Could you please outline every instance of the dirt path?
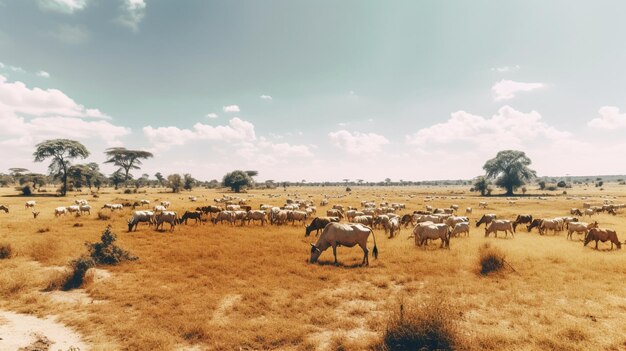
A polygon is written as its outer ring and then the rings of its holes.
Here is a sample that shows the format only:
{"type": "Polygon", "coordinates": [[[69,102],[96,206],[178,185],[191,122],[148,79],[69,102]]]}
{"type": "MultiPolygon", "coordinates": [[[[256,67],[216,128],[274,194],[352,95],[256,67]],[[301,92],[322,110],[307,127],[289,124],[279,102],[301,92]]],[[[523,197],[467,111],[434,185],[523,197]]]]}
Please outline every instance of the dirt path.
{"type": "Polygon", "coordinates": [[[68,350],[72,348],[77,348],[82,351],[89,350],[78,334],[69,328],[57,322],[52,317],[40,318],[34,316],[4,311],[0,311],[0,350],[68,350]]]}

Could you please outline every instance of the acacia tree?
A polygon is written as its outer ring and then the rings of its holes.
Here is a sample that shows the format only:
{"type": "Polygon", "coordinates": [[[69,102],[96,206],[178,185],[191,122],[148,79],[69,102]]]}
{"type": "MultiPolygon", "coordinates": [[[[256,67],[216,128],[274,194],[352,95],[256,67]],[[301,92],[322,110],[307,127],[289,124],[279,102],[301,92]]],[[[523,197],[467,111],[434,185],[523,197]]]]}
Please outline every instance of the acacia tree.
{"type": "Polygon", "coordinates": [[[484,176],[480,176],[479,178],[478,176],[474,184],[474,188],[475,190],[480,192],[482,196],[485,196],[487,192],[489,186],[489,182],[484,176]]]}
{"type": "Polygon", "coordinates": [[[155,175],[155,177],[157,180],[160,186],[163,186],[165,182],[165,178],[163,176],[160,172],[157,172],[155,175]]]}
{"type": "Polygon", "coordinates": [[[141,150],[129,150],[123,147],[115,147],[113,148],[108,148],[105,152],[108,158],[104,163],[112,163],[117,166],[122,168],[124,171],[124,182],[127,182],[129,178],[129,173],[131,169],[140,169],[140,165],[142,164],[141,159],[145,159],[153,157],[153,154],[149,152],[141,150]]]}
{"type": "Polygon", "coordinates": [[[488,160],[483,167],[486,172],[488,178],[496,179],[495,184],[500,187],[506,189],[506,195],[513,195],[513,191],[517,188],[524,185],[529,181],[536,177],[536,172],[528,167],[532,161],[526,156],[524,152],[515,150],[504,150],[497,153],[495,158],[488,160]]]}
{"type": "Polygon", "coordinates": [[[178,174],[172,174],[167,177],[168,182],[168,186],[173,190],[171,191],[175,193],[179,192],[183,185],[182,177],[178,174]]]}
{"type": "Polygon", "coordinates": [[[89,152],[84,145],[77,141],[66,139],[53,139],[51,140],[47,140],[36,145],[36,150],[33,154],[35,162],[40,162],[51,157],[52,161],[49,167],[50,173],[61,179],[63,184],[61,190],[61,195],[65,196],[67,191],[67,171],[70,165],[70,160],[77,158],[81,158],[83,159],[89,156],[89,152]]]}
{"type": "Polygon", "coordinates": [[[223,178],[223,185],[226,187],[230,187],[233,192],[239,193],[242,187],[246,187],[252,185],[254,182],[252,178],[249,174],[250,170],[245,172],[240,170],[236,170],[226,174],[223,178]]]}

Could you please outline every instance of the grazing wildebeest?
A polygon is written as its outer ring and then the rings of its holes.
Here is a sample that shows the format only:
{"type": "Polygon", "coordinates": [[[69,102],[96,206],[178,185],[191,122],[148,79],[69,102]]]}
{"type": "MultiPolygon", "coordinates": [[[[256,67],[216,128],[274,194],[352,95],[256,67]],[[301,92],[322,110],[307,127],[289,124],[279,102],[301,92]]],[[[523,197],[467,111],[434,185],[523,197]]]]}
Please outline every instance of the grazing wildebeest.
{"type": "Polygon", "coordinates": [[[522,224],[531,224],[533,220],[533,219],[532,215],[526,214],[522,214],[524,215],[518,215],[516,219],[513,223],[513,228],[515,232],[517,225],[522,224]]]}
{"type": "Polygon", "coordinates": [[[468,237],[469,235],[470,227],[469,222],[459,222],[461,223],[456,223],[453,229],[452,228],[451,236],[455,236],[455,237],[462,233],[466,233],[468,237]]]}
{"type": "Polygon", "coordinates": [[[488,237],[490,233],[494,233],[495,237],[497,237],[497,232],[500,231],[505,231],[505,237],[507,237],[509,232],[511,232],[511,234],[514,238],[512,223],[510,220],[493,220],[490,224],[485,230],[485,237],[488,237]]]}
{"type": "Polygon", "coordinates": [[[531,223],[531,224],[527,226],[528,233],[529,231],[530,233],[532,229],[536,227],[539,228],[541,224],[543,221],[543,219],[535,218],[531,223]]]}
{"type": "Polygon", "coordinates": [[[32,208],[34,208],[36,205],[36,201],[32,200],[28,201],[26,201],[25,204],[25,209],[32,208]]]}
{"type": "Polygon", "coordinates": [[[404,214],[401,219],[401,224],[404,225],[405,228],[407,228],[409,224],[414,225],[415,225],[413,215],[411,214],[404,214]]]}
{"type": "Polygon", "coordinates": [[[159,227],[163,228],[163,223],[167,223],[170,224],[170,231],[174,231],[175,226],[178,222],[178,218],[175,211],[164,211],[154,216],[156,217],[155,218],[155,222],[156,226],[155,229],[159,231],[159,227]]]}
{"type": "Polygon", "coordinates": [[[570,210],[570,214],[572,215],[583,216],[583,214],[581,210],[577,208],[573,208],[570,210]]]}
{"type": "Polygon", "coordinates": [[[199,220],[202,224],[201,218],[202,214],[202,211],[185,211],[185,212],[181,218],[180,218],[179,222],[184,223],[186,226],[188,219],[193,219],[196,221],[193,223],[197,224],[199,220]]]}
{"type": "Polygon", "coordinates": [[[389,238],[391,238],[393,237],[395,232],[400,232],[401,228],[400,223],[400,218],[398,217],[392,217],[391,219],[390,217],[388,224],[390,232],[390,234],[389,238]]]}
{"type": "Polygon", "coordinates": [[[0,205],[0,210],[6,212],[4,213],[8,213],[9,211],[9,210],[8,206],[4,205],[0,205]]]}
{"type": "Polygon", "coordinates": [[[345,224],[330,222],[323,230],[316,244],[311,244],[311,253],[310,262],[315,264],[322,252],[331,247],[333,247],[334,263],[338,265],[336,250],[337,246],[353,247],[358,244],[362,249],[364,253],[362,264],[369,265],[367,243],[370,232],[374,240],[373,255],[376,260],[378,256],[378,250],[376,244],[375,236],[371,228],[360,224],[345,224]]]}
{"type": "Polygon", "coordinates": [[[584,222],[573,222],[568,224],[568,233],[567,237],[568,239],[572,239],[572,233],[575,232],[578,234],[586,234],[589,229],[596,228],[598,227],[598,222],[596,221],[594,222],[589,224],[584,222]]]}
{"type": "Polygon", "coordinates": [[[267,214],[265,211],[259,210],[251,210],[247,212],[247,214],[246,218],[248,222],[248,226],[250,223],[250,221],[260,221],[262,226],[263,225],[267,222],[267,214]]]}
{"type": "Polygon", "coordinates": [[[135,211],[132,218],[128,220],[128,231],[130,232],[134,230],[136,231],[136,229],[139,223],[142,222],[149,223],[147,224],[152,225],[154,221],[154,212],[150,211],[135,211]]]}
{"type": "Polygon", "coordinates": [[[539,228],[539,232],[542,236],[545,232],[546,234],[548,230],[553,230],[553,232],[556,236],[556,232],[561,230],[563,225],[563,220],[559,218],[554,218],[556,219],[544,219],[540,225],[539,228]]]}
{"type": "Polygon", "coordinates": [[[483,223],[487,225],[497,218],[496,214],[484,214],[476,223],[476,227],[478,227],[483,223]]]}
{"type": "Polygon", "coordinates": [[[450,230],[449,226],[443,223],[431,223],[426,222],[418,224],[414,229],[413,233],[415,240],[415,245],[422,246],[429,239],[433,240],[440,239],[442,240],[440,248],[447,247],[449,248],[450,230]]]}
{"type": "Polygon", "coordinates": [[[319,234],[319,231],[325,228],[329,223],[334,222],[339,222],[339,218],[337,217],[317,217],[312,220],[312,221],[309,226],[306,227],[305,232],[305,237],[310,235],[311,232],[315,230],[316,232],[316,236],[320,235],[319,234]]]}
{"type": "Polygon", "coordinates": [[[588,231],[584,241],[584,246],[586,246],[589,242],[593,240],[596,242],[595,249],[598,250],[598,240],[603,242],[610,241],[611,243],[611,251],[613,248],[613,244],[617,245],[617,249],[621,249],[621,244],[618,239],[615,231],[613,230],[597,228],[593,228],[588,231]]]}

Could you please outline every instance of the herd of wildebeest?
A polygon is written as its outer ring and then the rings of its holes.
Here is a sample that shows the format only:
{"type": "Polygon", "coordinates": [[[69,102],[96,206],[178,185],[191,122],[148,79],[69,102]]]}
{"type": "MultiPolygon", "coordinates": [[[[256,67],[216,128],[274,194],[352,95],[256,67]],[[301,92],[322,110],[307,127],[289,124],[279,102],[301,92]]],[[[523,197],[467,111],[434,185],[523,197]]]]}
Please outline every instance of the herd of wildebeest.
{"type": "MultiPolygon", "coordinates": [[[[213,199],[214,204],[187,210],[180,216],[174,211],[169,210],[170,201],[160,201],[150,210],[137,209],[152,205],[146,198],[135,201],[124,200],[119,203],[106,203],[100,208],[99,217],[103,211],[122,211],[126,208],[132,208],[132,215],[128,222],[128,232],[135,231],[141,222],[162,231],[164,223],[168,223],[172,232],[177,225],[188,224],[191,219],[195,224],[209,222],[214,224],[249,225],[256,223],[260,225],[305,225],[305,236],[309,236],[314,230],[319,237],[316,244],[311,244],[311,263],[316,262],[322,252],[332,246],[336,264],[336,246],[352,247],[359,244],[364,253],[362,264],[369,264],[367,242],[371,233],[374,240],[373,256],[377,258],[378,252],[373,229],[382,230],[393,239],[402,229],[412,228],[410,236],[415,238],[415,245],[422,246],[428,244],[428,240],[441,240],[441,248],[449,247],[451,238],[462,235],[469,236],[471,207],[466,208],[463,216],[459,215],[459,206],[454,204],[446,208],[434,208],[427,204],[423,210],[407,211],[404,203],[361,201],[361,208],[329,203],[330,196],[325,196],[319,203],[319,207],[327,207],[326,216],[317,216],[317,207],[312,200],[298,199],[294,193],[294,198],[287,198],[282,206],[260,204],[257,210],[248,204],[249,199],[224,195],[220,198],[213,199]]],[[[514,220],[498,218],[495,213],[485,213],[474,223],[477,228],[485,223],[485,237],[502,232],[513,237],[520,224],[530,233],[535,227],[541,235],[567,230],[567,239],[571,240],[574,233],[584,237],[584,246],[594,240],[598,250],[598,242],[609,242],[620,250],[621,246],[615,230],[599,227],[597,221],[582,222],[578,219],[587,215],[590,219],[595,215],[602,212],[614,215],[626,204],[613,204],[611,200],[604,200],[602,204],[583,203],[582,209],[571,208],[569,216],[550,218],[536,218],[529,214],[518,214],[514,220]]],[[[54,217],[72,214],[79,216],[91,213],[92,207],[87,200],[77,198],[72,205],[54,208],[54,217]]],[[[25,208],[32,210],[33,217],[37,219],[36,200],[25,201],[25,208]]],[[[487,202],[480,202],[477,207],[487,210],[487,202]]],[[[0,211],[9,212],[8,206],[0,204],[0,211]]],[[[188,196],[189,202],[198,202],[197,196],[188,196]]],[[[425,196],[426,201],[432,200],[432,196],[425,196]]],[[[267,195],[274,198],[280,195],[267,195]]]]}

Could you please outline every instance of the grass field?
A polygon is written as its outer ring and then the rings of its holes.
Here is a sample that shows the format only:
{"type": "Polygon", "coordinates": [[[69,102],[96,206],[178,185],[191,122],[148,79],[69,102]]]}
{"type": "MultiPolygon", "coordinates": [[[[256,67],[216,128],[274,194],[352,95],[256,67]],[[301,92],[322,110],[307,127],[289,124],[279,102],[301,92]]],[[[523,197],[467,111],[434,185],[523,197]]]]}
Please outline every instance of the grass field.
{"type": "MultiPolygon", "coordinates": [[[[137,232],[128,233],[126,222],[132,210],[127,209],[106,221],[99,220],[95,210],[90,216],[54,218],[54,207],[71,205],[76,198],[87,198],[94,208],[123,199],[169,200],[177,212],[209,204],[225,193],[201,188],[190,193],[199,197],[195,204],[186,199],[189,193],[173,194],[150,188],[147,194],[124,195],[112,189],[103,189],[98,198],[73,193],[66,197],[16,197],[11,189],[0,189],[0,203],[10,206],[10,213],[0,212],[0,244],[11,244],[14,256],[0,261],[0,309],[43,316],[57,316],[60,321],[78,331],[92,350],[272,350],[351,350],[378,349],[391,319],[403,308],[417,313],[442,302],[463,350],[626,350],[626,253],[601,243],[599,251],[583,246],[580,235],[566,241],[565,233],[544,236],[518,228],[515,238],[484,238],[484,226],[477,229],[473,224],[482,213],[496,213],[501,219],[514,219],[517,214],[528,213],[536,217],[567,216],[571,207],[582,207],[583,202],[601,203],[607,197],[616,203],[626,203],[626,186],[606,185],[604,190],[580,188],[568,189],[568,195],[549,194],[544,201],[533,195],[516,198],[512,204],[505,197],[479,197],[461,187],[354,188],[349,196],[330,199],[330,204],[359,206],[362,199],[406,203],[406,213],[430,206],[443,208],[457,203],[461,209],[473,207],[471,236],[451,239],[450,249],[439,249],[438,241],[419,248],[408,237],[412,229],[402,229],[400,235],[389,240],[382,230],[374,230],[380,254],[377,261],[370,257],[370,267],[359,267],[363,254],[359,248],[338,248],[339,267],[332,264],[332,248],[323,253],[318,264],[308,264],[310,244],[316,237],[305,238],[303,226],[180,225],[172,232],[157,232],[141,223],[137,232]],[[108,267],[79,291],[85,299],[62,298],[76,291],[51,293],[42,291],[63,265],[85,253],[85,241],[96,242],[109,222],[118,237],[117,244],[138,256],[139,260],[108,267]],[[479,249],[486,241],[503,252],[509,265],[496,275],[479,275],[479,249]],[[25,200],[36,200],[39,216],[36,220],[24,207],[25,200]],[[487,210],[477,209],[480,200],[489,202],[487,210]]],[[[255,209],[262,203],[282,205],[288,197],[311,198],[317,205],[324,195],[345,196],[344,188],[302,188],[255,190],[243,195],[255,209]],[[269,199],[270,192],[281,196],[269,199]]],[[[600,214],[594,218],[603,227],[616,229],[621,240],[626,239],[626,216],[623,212],[615,216],[600,214]]],[[[324,215],[326,207],[318,206],[318,215],[324,215]]]]}

